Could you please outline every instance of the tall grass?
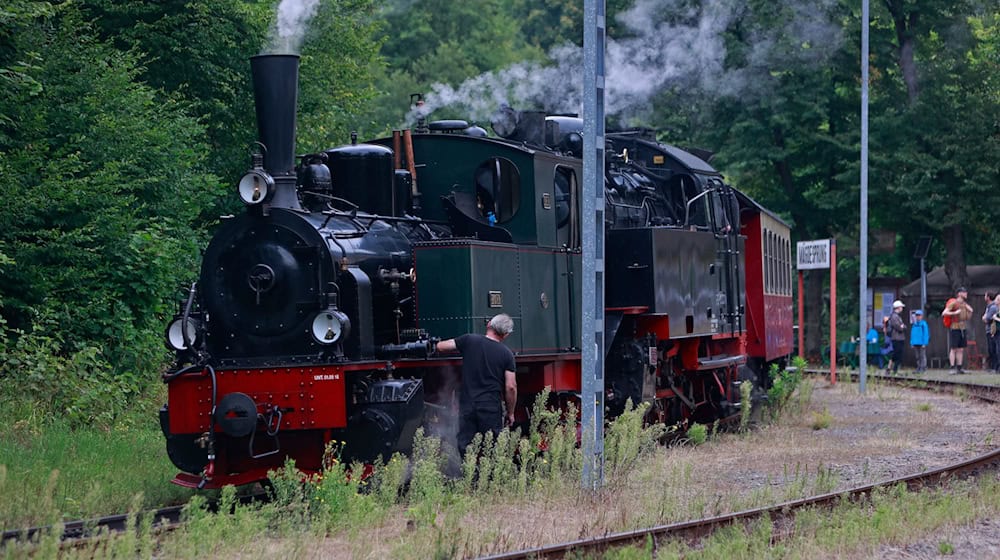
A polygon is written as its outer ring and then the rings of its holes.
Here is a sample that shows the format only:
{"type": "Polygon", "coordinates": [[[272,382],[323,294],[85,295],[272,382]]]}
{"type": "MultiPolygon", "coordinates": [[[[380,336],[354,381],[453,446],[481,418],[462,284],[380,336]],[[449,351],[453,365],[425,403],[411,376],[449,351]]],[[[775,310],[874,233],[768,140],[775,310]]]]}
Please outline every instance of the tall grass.
{"type": "MultiPolygon", "coordinates": [[[[386,531],[397,544],[380,544],[381,553],[396,557],[452,557],[519,547],[493,519],[494,512],[553,503],[559,508],[587,508],[589,521],[577,529],[582,533],[690,518],[727,509],[720,496],[700,496],[697,472],[688,463],[671,464],[670,453],[655,452],[668,427],[644,424],[649,405],[627,406],[624,413],[607,424],[605,434],[605,490],[595,495],[580,490],[582,455],[577,443],[577,410],[571,406],[564,410],[547,409],[548,392],[539,396],[533,408],[527,434],[504,430],[497,435],[476,436],[458,470],[450,471],[444,466],[455,449],[418,431],[411,458],[398,455],[374,466],[369,477],[361,479],[362,465],[344,465],[339,461],[341,449],[336,441],[326,451],[322,475],[306,476],[291,462],[270,474],[273,496],[268,504],[238,505],[232,488],[221,491],[219,509],[228,515],[209,513],[203,496],[194,496],[186,509],[187,525],[158,540],[140,533],[130,545],[116,544],[91,556],[115,556],[109,550],[155,550],[157,556],[182,558],[212,554],[231,556],[276,555],[289,558],[370,554],[370,535],[386,531]],[[680,469],[669,484],[651,470],[650,458],[668,472],[680,469]],[[634,507],[624,507],[625,501],[637,499],[634,507]],[[623,501],[610,508],[607,500],[623,501]],[[336,542],[335,554],[326,546],[336,542]],[[651,496],[648,488],[661,488],[651,496]]],[[[37,518],[56,511],[53,522],[66,513],[65,503],[58,500],[58,482],[65,474],[57,473],[47,485],[38,482],[36,494],[53,497],[44,505],[39,501],[37,518]]],[[[121,490],[116,495],[117,505],[108,507],[116,513],[130,506],[134,511],[154,500],[121,490]]],[[[167,472],[149,486],[172,490],[164,481],[173,473],[165,457],[154,458],[167,472]]],[[[812,480],[807,472],[795,473],[791,485],[804,489],[812,480]]],[[[10,488],[11,476],[0,468],[0,491],[10,488]]],[[[150,440],[162,454],[162,438],[150,427],[150,440]]],[[[815,486],[830,486],[830,477],[818,470],[815,486]]],[[[793,379],[787,377],[782,387],[794,393],[793,379]]],[[[717,437],[707,438],[708,426],[702,426],[707,444],[715,445],[717,437]]],[[[792,394],[783,397],[785,411],[792,394]]],[[[757,495],[758,501],[772,496],[757,495]]]]}
{"type": "Polygon", "coordinates": [[[35,414],[9,401],[4,401],[4,414],[0,415],[0,466],[6,473],[0,498],[0,528],[6,530],[47,523],[50,514],[49,506],[59,510],[61,517],[74,519],[120,513],[129,509],[137,495],[141,495],[141,507],[148,508],[186,501],[192,492],[168,483],[176,471],[166,454],[164,440],[154,412],[158,407],[148,403],[137,404],[110,426],[75,426],[67,419],[35,414]]]}

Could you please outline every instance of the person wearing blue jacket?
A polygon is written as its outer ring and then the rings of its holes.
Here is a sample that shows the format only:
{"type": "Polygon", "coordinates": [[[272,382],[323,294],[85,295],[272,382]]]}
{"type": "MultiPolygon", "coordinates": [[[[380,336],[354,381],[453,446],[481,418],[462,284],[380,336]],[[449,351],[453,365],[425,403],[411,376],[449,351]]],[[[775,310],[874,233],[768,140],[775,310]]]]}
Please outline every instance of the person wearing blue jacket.
{"type": "Polygon", "coordinates": [[[879,333],[869,322],[869,328],[866,334],[866,344],[868,352],[868,361],[873,364],[877,363],[877,367],[880,369],[884,367],[884,361],[883,356],[879,351],[879,333]],[[874,353],[870,352],[874,345],[875,351],[874,353]]]}
{"type": "Polygon", "coordinates": [[[917,368],[915,373],[923,373],[926,369],[927,361],[926,352],[926,348],[929,343],[929,328],[927,323],[923,318],[923,311],[919,309],[914,311],[914,317],[911,328],[910,339],[910,344],[915,351],[917,368]]]}

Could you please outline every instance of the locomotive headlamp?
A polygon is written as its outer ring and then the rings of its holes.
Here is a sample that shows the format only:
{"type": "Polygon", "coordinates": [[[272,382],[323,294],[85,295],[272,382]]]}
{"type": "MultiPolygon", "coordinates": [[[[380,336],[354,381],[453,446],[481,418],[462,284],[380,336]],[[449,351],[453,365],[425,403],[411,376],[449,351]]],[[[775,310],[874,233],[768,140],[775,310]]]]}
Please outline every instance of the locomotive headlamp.
{"type": "Polygon", "coordinates": [[[311,328],[311,332],[312,336],[316,342],[326,345],[336,343],[344,336],[349,333],[350,327],[350,323],[349,319],[345,314],[338,310],[332,309],[328,309],[317,314],[313,320],[311,328]]]}
{"type": "Polygon", "coordinates": [[[246,173],[240,180],[238,186],[239,195],[242,201],[248,205],[255,205],[264,202],[274,190],[274,180],[269,174],[257,168],[246,173]]]}
{"type": "MultiPolygon", "coordinates": [[[[188,347],[185,341],[184,333],[181,326],[185,324],[184,319],[179,317],[171,322],[167,328],[166,337],[168,346],[176,351],[186,350],[188,347]]],[[[195,320],[190,318],[186,322],[186,331],[188,343],[194,343],[198,332],[199,323],[195,320]]]]}

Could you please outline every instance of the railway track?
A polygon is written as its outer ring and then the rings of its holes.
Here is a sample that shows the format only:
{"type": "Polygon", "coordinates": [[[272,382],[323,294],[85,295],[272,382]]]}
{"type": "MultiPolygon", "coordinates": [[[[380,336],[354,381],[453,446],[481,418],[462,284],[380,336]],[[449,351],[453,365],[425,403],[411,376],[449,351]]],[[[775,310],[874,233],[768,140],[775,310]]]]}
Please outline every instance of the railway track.
{"type": "MultiPolygon", "coordinates": [[[[65,542],[85,539],[94,537],[103,533],[122,532],[129,527],[130,514],[119,514],[94,519],[64,522],[62,525],[61,540],[65,542]]],[[[138,514],[143,519],[150,515],[153,528],[165,529],[175,526],[180,523],[181,515],[184,505],[166,507],[153,511],[138,514]]],[[[4,545],[11,541],[32,542],[58,528],[54,526],[46,526],[4,531],[0,544],[4,545]]]]}
{"type": "Polygon", "coordinates": [[[654,540],[675,539],[694,540],[703,538],[720,528],[737,524],[745,524],[762,519],[768,518],[775,528],[774,534],[781,535],[789,533],[783,528],[793,526],[794,515],[799,511],[807,508],[830,507],[844,500],[860,501],[877,489],[904,484],[911,489],[931,487],[953,478],[971,475],[1000,468],[1000,449],[960,463],[914,475],[887,480],[846,490],[720,516],[592,537],[541,547],[483,557],[479,560],[510,560],[575,557],[583,555],[598,553],[619,547],[645,544],[650,537],[654,540]]]}
{"type": "MultiPolygon", "coordinates": [[[[869,372],[866,377],[870,380],[876,380],[880,383],[886,383],[906,387],[927,389],[974,398],[995,404],[1000,404],[1000,377],[997,384],[986,384],[974,383],[966,380],[961,376],[951,376],[945,379],[927,376],[899,375],[893,376],[869,372]]],[[[860,375],[857,371],[848,372],[838,371],[838,379],[846,379],[849,375],[852,382],[858,382],[860,375]]],[[[829,376],[829,370],[807,369],[806,373],[818,376],[829,376]]]]}
{"type": "MultiPolygon", "coordinates": [[[[70,543],[96,537],[102,534],[123,532],[130,527],[130,514],[118,514],[93,519],[62,522],[60,539],[65,543],[70,543]]],[[[161,531],[169,530],[179,525],[185,505],[175,505],[137,514],[134,526],[140,526],[148,518],[152,528],[161,531]]],[[[3,532],[0,542],[0,548],[10,542],[33,542],[57,529],[57,526],[41,526],[7,531],[3,532]]],[[[240,496],[236,499],[241,505],[268,499],[265,492],[258,492],[240,496]]],[[[216,501],[208,501],[208,508],[214,512],[217,507],[216,501]]]]}
{"type": "MultiPolygon", "coordinates": [[[[737,524],[747,524],[767,517],[775,529],[774,534],[780,536],[789,533],[785,528],[795,526],[791,523],[797,511],[808,508],[830,507],[843,500],[860,501],[877,489],[893,487],[903,483],[910,489],[931,487],[957,477],[975,475],[981,472],[1000,470],[1000,449],[959,463],[913,475],[890,479],[850,489],[730,514],[630,531],[615,533],[556,544],[483,557],[479,560],[509,560],[574,557],[606,551],[614,548],[644,544],[648,540],[681,539],[691,541],[704,538],[720,528],[737,524]]],[[[970,383],[959,378],[954,380],[909,376],[887,376],[880,374],[868,374],[869,378],[884,383],[962,395],[992,403],[1000,403],[1000,385],[986,385],[970,383]]],[[[840,379],[847,375],[855,382],[860,375],[856,372],[837,372],[840,379]]],[[[806,370],[807,374],[828,375],[830,370],[806,370]]]]}

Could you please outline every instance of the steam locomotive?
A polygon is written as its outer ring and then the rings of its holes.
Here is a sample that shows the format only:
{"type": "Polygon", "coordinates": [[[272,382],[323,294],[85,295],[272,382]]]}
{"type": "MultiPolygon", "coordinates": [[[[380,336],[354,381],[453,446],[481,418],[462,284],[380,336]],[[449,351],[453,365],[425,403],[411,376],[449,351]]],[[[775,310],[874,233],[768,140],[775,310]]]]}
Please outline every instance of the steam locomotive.
{"type": "MultiPolygon", "coordinates": [[[[548,386],[554,406],[578,399],[581,388],[581,235],[582,119],[500,108],[492,122],[494,134],[461,120],[424,122],[388,137],[295,156],[298,57],[291,55],[262,55],[251,59],[259,138],[252,165],[236,186],[246,211],[223,219],[203,255],[202,269],[166,330],[167,345],[176,351],[176,364],[164,375],[169,400],[159,413],[169,457],[180,470],[175,484],[212,488],[260,481],[291,457],[303,471],[320,471],[325,444],[343,441],[344,460],[369,462],[409,449],[418,426],[445,436],[455,413],[460,357],[433,355],[434,340],[484,330],[485,321],[501,311],[514,318],[515,332],[505,341],[516,353],[520,422],[537,394],[548,386]]],[[[793,349],[789,225],[728,184],[701,154],[662,144],[646,129],[607,133],[605,248],[606,414],[619,414],[627,400],[650,403],[650,422],[710,421],[740,412],[739,383],[749,380],[764,390],[769,364],[784,361],[793,349]]]]}

